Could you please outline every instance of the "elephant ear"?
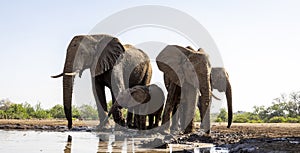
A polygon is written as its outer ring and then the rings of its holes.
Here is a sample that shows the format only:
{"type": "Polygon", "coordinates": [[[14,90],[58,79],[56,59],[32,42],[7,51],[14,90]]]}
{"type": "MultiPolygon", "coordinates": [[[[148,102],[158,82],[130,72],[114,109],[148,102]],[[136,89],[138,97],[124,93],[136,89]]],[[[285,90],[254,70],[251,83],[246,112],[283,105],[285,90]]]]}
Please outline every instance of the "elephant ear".
{"type": "Polygon", "coordinates": [[[220,92],[225,92],[226,90],[227,85],[227,81],[226,78],[228,78],[228,75],[225,69],[223,68],[212,68],[211,77],[212,87],[213,89],[217,89],[220,92]]]}
{"type": "Polygon", "coordinates": [[[188,55],[192,53],[192,51],[183,47],[175,45],[168,45],[163,49],[157,57],[156,60],[158,67],[170,81],[175,83],[176,85],[181,86],[182,86],[185,77],[184,76],[183,70],[184,72],[183,63],[188,60],[188,55]]]}
{"type": "Polygon", "coordinates": [[[91,68],[91,73],[93,77],[100,75],[109,70],[113,69],[114,66],[122,59],[125,52],[125,50],[123,46],[119,41],[117,38],[111,36],[105,35],[93,35],[93,37],[96,41],[95,48],[95,54],[91,68]]]}

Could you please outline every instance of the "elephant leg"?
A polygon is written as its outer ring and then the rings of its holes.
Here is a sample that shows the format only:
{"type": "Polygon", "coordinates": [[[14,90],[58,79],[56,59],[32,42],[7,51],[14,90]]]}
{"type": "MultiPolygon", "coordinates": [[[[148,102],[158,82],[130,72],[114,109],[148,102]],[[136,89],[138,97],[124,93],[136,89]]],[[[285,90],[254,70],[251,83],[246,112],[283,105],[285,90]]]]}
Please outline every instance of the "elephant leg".
{"type": "MultiPolygon", "coordinates": [[[[125,126],[125,121],[122,115],[121,110],[121,106],[119,106],[114,110],[116,111],[112,112],[113,117],[115,122],[116,123],[122,126],[125,126]]],[[[113,93],[111,93],[112,97],[112,103],[113,105],[116,101],[115,97],[113,93]]]]}
{"type": "Polygon", "coordinates": [[[154,125],[154,114],[150,114],[149,116],[148,114],[149,122],[148,120],[149,124],[149,129],[152,129],[154,125]]]}
{"type": "Polygon", "coordinates": [[[162,121],[162,125],[164,126],[165,130],[167,130],[168,131],[170,127],[170,120],[171,114],[173,110],[173,100],[175,92],[176,89],[175,84],[171,84],[168,90],[167,98],[163,114],[162,121]]]}
{"type": "Polygon", "coordinates": [[[134,128],[133,111],[133,109],[132,108],[128,108],[126,120],[126,123],[127,127],[132,128],[134,128]]]}
{"type": "MultiPolygon", "coordinates": [[[[161,119],[160,114],[161,116],[161,113],[157,113],[154,115],[152,116],[155,117],[155,120],[153,125],[152,128],[158,127],[159,123],[159,122],[161,119]]],[[[150,119],[149,118],[149,120],[150,120],[150,119]]]]}
{"type": "Polygon", "coordinates": [[[140,126],[139,130],[146,130],[146,115],[140,115],[140,126]]]}
{"type": "Polygon", "coordinates": [[[108,112],[107,107],[105,92],[105,88],[103,87],[105,87],[102,83],[97,81],[96,78],[92,78],[92,81],[93,91],[95,99],[98,112],[98,116],[101,124],[102,120],[103,122],[105,118],[106,117],[108,112]]]}
{"type": "Polygon", "coordinates": [[[202,100],[201,102],[201,96],[198,97],[198,101],[197,105],[200,115],[200,121],[202,122],[204,115],[201,111],[201,104],[202,100]]]}
{"type": "Polygon", "coordinates": [[[181,92],[181,87],[177,86],[176,87],[173,99],[172,100],[173,104],[172,113],[172,121],[171,130],[178,131],[180,126],[180,121],[179,121],[180,119],[179,114],[183,113],[182,112],[181,103],[180,105],[181,101],[181,96],[180,98],[181,92]]]}
{"type": "Polygon", "coordinates": [[[197,91],[194,87],[189,84],[185,84],[182,88],[183,92],[182,91],[183,96],[182,105],[183,112],[181,118],[180,118],[182,130],[185,132],[183,133],[189,133],[193,132],[194,128],[194,122],[195,110],[198,100],[198,96],[197,91]]]}
{"type": "Polygon", "coordinates": [[[201,120],[201,124],[200,128],[203,128],[204,130],[204,132],[209,133],[210,133],[210,108],[211,100],[209,103],[205,103],[202,96],[199,98],[201,98],[200,109],[201,120]]]}
{"type": "Polygon", "coordinates": [[[140,127],[140,115],[136,113],[135,112],[133,119],[134,117],[134,123],[133,127],[139,129],[140,127]]]}

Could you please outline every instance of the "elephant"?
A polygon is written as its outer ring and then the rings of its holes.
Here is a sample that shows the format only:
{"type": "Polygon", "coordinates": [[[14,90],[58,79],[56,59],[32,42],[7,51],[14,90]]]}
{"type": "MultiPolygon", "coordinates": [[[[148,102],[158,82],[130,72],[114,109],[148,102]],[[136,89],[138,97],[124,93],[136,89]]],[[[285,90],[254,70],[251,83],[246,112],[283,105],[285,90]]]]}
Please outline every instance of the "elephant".
{"type": "MultiPolygon", "coordinates": [[[[225,68],[219,67],[213,67],[211,73],[211,82],[212,90],[215,89],[219,91],[220,92],[225,92],[227,101],[228,115],[228,123],[227,128],[231,128],[230,127],[232,123],[232,93],[231,84],[229,80],[229,76],[225,68]]],[[[201,98],[199,98],[198,106],[200,113],[201,119],[201,121],[204,116],[204,115],[201,111],[201,98]]]]}
{"type": "Polygon", "coordinates": [[[154,84],[150,84],[152,85],[144,86],[138,85],[131,88],[129,88],[124,91],[120,93],[116,101],[109,111],[109,115],[108,116],[114,112],[116,107],[121,106],[124,108],[132,108],[134,111],[134,120],[136,127],[140,130],[151,129],[157,127],[158,127],[159,121],[161,120],[161,116],[164,104],[165,98],[163,90],[158,86],[154,84]],[[148,116],[149,120],[149,125],[146,129],[146,116],[148,116]]]}
{"type": "MultiPolygon", "coordinates": [[[[111,91],[113,104],[114,103],[119,93],[130,87],[137,85],[147,85],[150,83],[152,75],[152,69],[149,57],[142,50],[138,49],[131,45],[122,45],[118,38],[104,34],[98,34],[96,35],[76,35],[71,41],[67,49],[67,53],[64,68],[62,73],[52,77],[54,78],[63,77],[63,99],[65,115],[68,121],[68,128],[72,128],[72,110],[71,106],[72,102],[72,92],[75,75],[79,73],[79,77],[81,77],[82,73],[85,69],[90,69],[93,92],[97,107],[100,123],[103,122],[108,112],[104,87],[108,87],[111,91]]],[[[125,119],[123,118],[119,108],[113,113],[114,121],[122,126],[125,126],[125,119]]]]}
{"type": "MultiPolygon", "coordinates": [[[[168,131],[170,127],[169,121],[172,112],[173,118],[178,115],[178,118],[180,122],[180,128],[184,133],[188,133],[192,132],[194,127],[193,123],[193,119],[195,114],[195,109],[197,106],[199,91],[201,95],[201,101],[205,104],[203,108],[205,111],[210,106],[211,98],[211,84],[210,80],[211,72],[211,66],[207,54],[203,52],[199,52],[194,50],[176,45],[167,45],[159,54],[156,58],[156,62],[160,71],[162,71],[164,74],[165,85],[168,92],[167,98],[163,114],[162,123],[165,127],[165,130],[168,131]]],[[[206,115],[204,120],[208,120],[208,124],[204,128],[205,132],[210,132],[209,115],[206,115]]],[[[178,123],[177,119],[172,121],[172,127],[175,127],[178,123]]]]}

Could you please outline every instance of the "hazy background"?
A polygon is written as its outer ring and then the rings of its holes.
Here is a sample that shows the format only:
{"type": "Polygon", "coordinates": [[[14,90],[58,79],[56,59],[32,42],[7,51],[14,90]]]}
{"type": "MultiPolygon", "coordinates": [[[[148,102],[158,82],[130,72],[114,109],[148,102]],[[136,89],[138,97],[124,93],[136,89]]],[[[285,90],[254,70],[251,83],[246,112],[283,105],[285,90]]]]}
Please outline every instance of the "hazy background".
{"type": "MultiPolygon", "coordinates": [[[[87,34],[97,23],[116,12],[131,7],[149,4],[167,6],[183,11],[193,17],[206,28],[215,41],[223,58],[224,65],[229,73],[233,91],[233,104],[234,110],[252,111],[253,105],[270,105],[274,98],[279,97],[281,93],[289,93],[295,91],[300,91],[300,74],[299,70],[300,62],[300,45],[300,3],[296,0],[235,1],[229,0],[225,2],[216,1],[204,2],[192,2],[168,1],[164,2],[134,1],[121,2],[113,1],[109,2],[91,1],[81,2],[67,1],[63,2],[59,1],[44,2],[34,1],[18,1],[0,2],[0,17],[1,21],[0,28],[0,41],[1,45],[0,56],[0,99],[7,98],[16,103],[28,102],[33,105],[40,101],[43,107],[48,108],[58,104],[62,104],[62,79],[53,79],[49,76],[62,72],[67,46],[74,35],[87,34]]],[[[166,40],[170,43],[186,46],[191,44],[182,38],[174,36],[169,32],[153,28],[147,28],[140,30],[133,30],[119,37],[122,43],[138,44],[144,41],[157,40],[166,40]],[[133,38],[136,34],[140,34],[139,39],[133,38]]],[[[82,81],[89,77],[87,70],[81,79],[76,79],[77,85],[85,87],[86,82],[82,81]]],[[[153,82],[159,82],[160,78],[154,75],[153,82]]],[[[74,92],[81,92],[78,87],[74,92]]],[[[94,101],[91,99],[88,103],[94,101]]]]}

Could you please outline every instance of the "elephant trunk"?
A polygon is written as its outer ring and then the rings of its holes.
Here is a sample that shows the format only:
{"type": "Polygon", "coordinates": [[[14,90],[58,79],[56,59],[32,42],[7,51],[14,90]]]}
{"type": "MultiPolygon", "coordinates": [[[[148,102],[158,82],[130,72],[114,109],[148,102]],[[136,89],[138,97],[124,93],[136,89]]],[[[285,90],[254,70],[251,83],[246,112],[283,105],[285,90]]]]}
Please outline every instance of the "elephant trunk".
{"type": "MultiPolygon", "coordinates": [[[[72,97],[74,78],[76,76],[70,75],[64,75],[63,78],[63,99],[64,109],[65,115],[68,121],[68,128],[71,129],[72,127],[72,97]]],[[[75,53],[68,49],[65,63],[63,72],[64,74],[68,73],[72,73],[74,71],[73,69],[74,59],[75,53]]]]}
{"type": "Polygon", "coordinates": [[[228,115],[228,124],[227,128],[231,128],[230,127],[232,123],[232,119],[233,115],[232,110],[232,92],[231,85],[227,76],[226,94],[225,92],[227,101],[228,115]]]}

